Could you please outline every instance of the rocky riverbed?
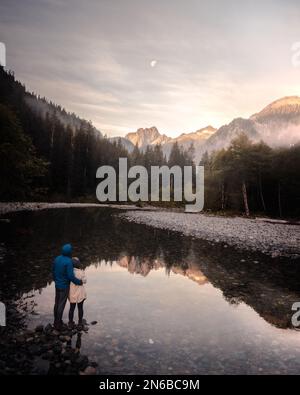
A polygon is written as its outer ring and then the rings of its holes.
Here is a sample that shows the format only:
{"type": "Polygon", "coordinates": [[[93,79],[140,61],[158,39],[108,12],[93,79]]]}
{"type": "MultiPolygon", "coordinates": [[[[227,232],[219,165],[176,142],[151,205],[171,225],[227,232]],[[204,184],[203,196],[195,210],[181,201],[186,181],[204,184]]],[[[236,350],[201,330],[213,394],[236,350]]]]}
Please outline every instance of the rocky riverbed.
{"type": "Polygon", "coordinates": [[[66,203],[62,202],[60,203],[32,202],[0,202],[0,216],[10,213],[14,212],[27,211],[36,211],[48,209],[56,209],[79,208],[106,208],[125,209],[125,210],[134,208],[135,209],[139,209],[139,207],[132,205],[127,204],[121,205],[116,204],[114,205],[110,204],[88,203],[66,203]]]}
{"type": "MultiPolygon", "coordinates": [[[[65,326],[63,330],[59,332],[55,330],[51,324],[45,326],[41,325],[36,326],[35,330],[28,330],[24,322],[24,313],[20,309],[17,302],[8,301],[7,305],[8,323],[7,327],[1,328],[0,347],[0,375],[40,375],[51,374],[55,375],[59,374],[66,375],[94,375],[98,373],[98,363],[89,360],[88,356],[80,354],[81,340],[82,333],[89,331],[89,324],[79,327],[76,326],[71,329],[65,326]]],[[[97,322],[92,322],[91,325],[97,324],[97,322]]]]}
{"type": "Polygon", "coordinates": [[[175,212],[161,211],[128,211],[128,212],[120,214],[121,218],[131,222],[148,225],[156,228],[179,232],[185,235],[214,242],[232,246],[241,249],[257,251],[270,255],[274,258],[282,256],[294,258],[295,259],[300,257],[300,224],[290,224],[283,221],[274,221],[236,217],[224,217],[201,214],[191,214],[175,212]]]}

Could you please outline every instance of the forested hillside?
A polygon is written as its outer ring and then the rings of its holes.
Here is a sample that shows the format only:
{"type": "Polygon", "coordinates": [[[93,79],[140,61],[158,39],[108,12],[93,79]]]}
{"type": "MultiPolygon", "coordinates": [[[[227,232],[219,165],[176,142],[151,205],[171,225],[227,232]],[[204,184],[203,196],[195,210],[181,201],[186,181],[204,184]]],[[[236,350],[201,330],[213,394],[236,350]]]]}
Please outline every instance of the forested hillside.
{"type": "MultiPolygon", "coordinates": [[[[167,164],[160,146],[150,147],[143,154],[136,147],[130,155],[119,140],[111,141],[105,137],[90,123],[68,112],[60,106],[46,100],[32,93],[28,93],[23,85],[15,79],[13,73],[8,73],[0,66],[0,145],[1,179],[0,200],[30,199],[42,199],[61,200],[95,198],[96,182],[96,169],[102,165],[111,165],[118,171],[118,161],[120,157],[128,157],[130,164],[138,164],[145,165],[149,170],[151,164],[167,164]]],[[[175,161],[183,165],[191,162],[184,152],[175,147],[175,161]]]]}
{"type": "Polygon", "coordinates": [[[5,182],[6,188],[1,190],[1,199],[17,199],[27,197],[32,197],[40,198],[43,194],[48,197],[73,198],[94,194],[95,190],[95,176],[97,167],[103,164],[115,164],[120,156],[128,154],[118,143],[111,143],[97,130],[88,122],[79,118],[74,114],[67,113],[63,108],[33,94],[26,92],[25,87],[16,81],[13,74],[5,72],[3,68],[0,68],[0,98],[1,108],[0,117],[1,139],[1,164],[9,159],[5,156],[6,146],[10,147],[10,160],[1,173],[1,182],[5,182]],[[23,160],[30,162],[34,156],[43,160],[37,164],[41,171],[23,174],[24,182],[17,182],[16,178],[11,178],[12,168],[18,173],[22,172],[19,165],[19,145],[14,143],[15,139],[21,140],[25,138],[31,154],[23,160]],[[11,130],[9,135],[3,133],[4,127],[11,130]],[[18,131],[14,128],[12,124],[18,124],[18,131]],[[33,187],[29,189],[24,187],[29,184],[33,187]]]}

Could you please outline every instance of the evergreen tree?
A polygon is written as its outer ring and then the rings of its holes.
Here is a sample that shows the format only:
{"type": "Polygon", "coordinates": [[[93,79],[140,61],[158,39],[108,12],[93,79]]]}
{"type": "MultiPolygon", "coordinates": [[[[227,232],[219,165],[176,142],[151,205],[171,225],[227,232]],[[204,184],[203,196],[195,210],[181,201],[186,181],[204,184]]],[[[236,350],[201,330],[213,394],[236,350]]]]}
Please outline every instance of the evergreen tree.
{"type": "Polygon", "coordinates": [[[0,170],[0,198],[4,200],[30,197],[34,198],[39,191],[35,187],[34,183],[36,179],[43,176],[46,171],[46,162],[36,157],[35,150],[29,137],[25,136],[18,120],[14,114],[4,105],[0,105],[0,161],[1,165],[0,170]]]}

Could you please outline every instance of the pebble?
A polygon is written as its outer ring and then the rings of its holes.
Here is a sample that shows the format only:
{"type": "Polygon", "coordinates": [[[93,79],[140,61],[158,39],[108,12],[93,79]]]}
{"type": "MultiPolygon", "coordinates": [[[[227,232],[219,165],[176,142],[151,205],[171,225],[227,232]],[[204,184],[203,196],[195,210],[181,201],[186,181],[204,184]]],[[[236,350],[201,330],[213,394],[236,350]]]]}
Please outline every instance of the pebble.
{"type": "Polygon", "coordinates": [[[89,366],[83,371],[79,371],[81,372],[78,374],[83,375],[96,375],[97,372],[95,367],[89,366]]]}

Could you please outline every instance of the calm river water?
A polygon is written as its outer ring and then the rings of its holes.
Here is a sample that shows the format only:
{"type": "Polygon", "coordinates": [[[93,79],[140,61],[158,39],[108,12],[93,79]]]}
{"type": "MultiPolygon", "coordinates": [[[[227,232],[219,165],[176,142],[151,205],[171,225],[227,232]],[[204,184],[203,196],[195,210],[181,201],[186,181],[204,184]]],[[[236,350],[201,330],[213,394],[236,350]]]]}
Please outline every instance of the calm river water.
{"type": "MultiPolygon", "coordinates": [[[[99,364],[99,373],[125,374],[205,374],[300,373],[300,333],[291,327],[292,304],[300,299],[300,275],[299,262],[286,260],[276,260],[257,254],[238,252],[226,246],[186,238],[170,232],[154,230],[141,225],[129,224],[117,217],[118,210],[77,208],[10,214],[11,223],[1,235],[0,252],[0,295],[20,300],[26,307],[27,314],[26,318],[29,328],[52,322],[54,291],[51,274],[53,258],[60,253],[61,245],[70,241],[74,246],[74,254],[80,258],[86,267],[88,282],[86,286],[88,297],[85,303],[85,317],[88,322],[97,321],[81,339],[81,351],[99,364]]],[[[72,338],[74,344],[80,339],[72,338]]]]}

